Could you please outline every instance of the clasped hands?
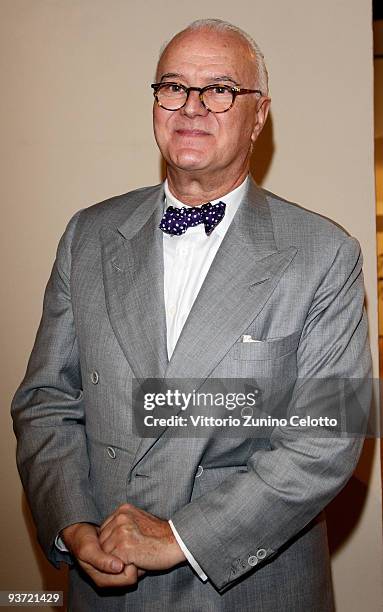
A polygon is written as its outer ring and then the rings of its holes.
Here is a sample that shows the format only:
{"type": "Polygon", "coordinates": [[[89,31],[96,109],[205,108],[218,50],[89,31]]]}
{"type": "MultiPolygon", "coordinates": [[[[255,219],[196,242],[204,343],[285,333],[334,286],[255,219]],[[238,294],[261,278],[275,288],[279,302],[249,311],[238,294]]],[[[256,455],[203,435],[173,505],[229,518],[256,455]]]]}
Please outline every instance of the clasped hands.
{"type": "Polygon", "coordinates": [[[131,504],[124,504],[119,507],[104,522],[100,527],[89,523],[76,523],[62,530],[61,536],[69,550],[76,558],[79,564],[92,579],[97,586],[104,587],[117,587],[134,585],[147,570],[163,570],[168,569],[184,561],[185,557],[176,540],[168,522],[138,508],[131,504]]]}

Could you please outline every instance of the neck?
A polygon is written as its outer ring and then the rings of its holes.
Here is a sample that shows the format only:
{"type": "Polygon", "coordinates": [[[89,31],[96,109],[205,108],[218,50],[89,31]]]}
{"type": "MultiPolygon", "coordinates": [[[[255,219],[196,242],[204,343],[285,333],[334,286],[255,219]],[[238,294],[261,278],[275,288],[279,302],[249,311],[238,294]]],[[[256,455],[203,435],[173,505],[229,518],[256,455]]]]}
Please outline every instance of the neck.
{"type": "Polygon", "coordinates": [[[244,169],[242,173],[236,178],[229,177],[228,179],[222,181],[222,177],[217,178],[213,177],[193,176],[187,173],[180,173],[178,170],[168,167],[167,172],[168,185],[171,192],[175,197],[183,203],[192,206],[198,205],[218,199],[232,191],[244,181],[248,173],[248,168],[244,169]]]}

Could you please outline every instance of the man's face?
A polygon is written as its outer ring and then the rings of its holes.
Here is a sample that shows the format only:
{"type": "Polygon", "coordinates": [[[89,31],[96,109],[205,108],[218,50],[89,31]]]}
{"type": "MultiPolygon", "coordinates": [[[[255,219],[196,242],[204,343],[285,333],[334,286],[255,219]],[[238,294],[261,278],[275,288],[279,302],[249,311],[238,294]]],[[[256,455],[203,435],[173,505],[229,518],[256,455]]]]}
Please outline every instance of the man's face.
{"type": "MultiPolygon", "coordinates": [[[[154,131],[157,143],[166,161],[171,168],[188,171],[194,174],[215,175],[225,173],[225,177],[232,175],[234,179],[239,176],[248,163],[251,145],[259,135],[267,116],[269,100],[262,98],[257,94],[249,94],[237,96],[233,107],[225,113],[211,113],[201,104],[197,91],[191,91],[186,106],[176,111],[168,111],[155,104],[153,110],[154,131]]],[[[230,33],[218,33],[207,30],[182,33],[170,43],[160,61],[157,73],[157,82],[164,81],[178,82],[188,86],[202,87],[216,83],[231,85],[238,85],[244,88],[256,89],[254,67],[247,47],[237,35],[230,33]]]]}

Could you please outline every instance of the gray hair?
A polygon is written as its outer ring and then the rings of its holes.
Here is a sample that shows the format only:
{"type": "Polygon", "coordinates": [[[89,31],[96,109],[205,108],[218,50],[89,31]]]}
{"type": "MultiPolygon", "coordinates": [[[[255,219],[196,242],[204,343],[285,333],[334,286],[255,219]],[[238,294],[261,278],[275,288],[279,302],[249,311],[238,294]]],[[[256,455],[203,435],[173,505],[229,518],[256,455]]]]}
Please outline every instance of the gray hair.
{"type": "MultiPolygon", "coordinates": [[[[240,28],[234,25],[229,22],[218,19],[203,19],[195,20],[184,29],[174,36],[185,32],[202,30],[206,29],[221,33],[231,32],[237,34],[248,46],[251,55],[254,61],[256,73],[256,79],[257,87],[261,90],[264,95],[268,95],[268,74],[264,59],[264,56],[259,46],[250,35],[240,28]]],[[[161,48],[159,62],[166,48],[171,41],[167,41],[161,48]]]]}

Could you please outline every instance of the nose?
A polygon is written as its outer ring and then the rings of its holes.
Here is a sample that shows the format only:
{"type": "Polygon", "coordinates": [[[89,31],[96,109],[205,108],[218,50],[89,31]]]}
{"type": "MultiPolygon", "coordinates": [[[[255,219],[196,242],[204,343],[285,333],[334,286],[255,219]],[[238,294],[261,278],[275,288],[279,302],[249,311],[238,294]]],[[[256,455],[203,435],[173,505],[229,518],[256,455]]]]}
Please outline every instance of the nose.
{"type": "Polygon", "coordinates": [[[209,111],[206,108],[202,103],[199,96],[199,91],[191,90],[185,105],[181,110],[187,117],[202,116],[207,115],[209,111]]]}

